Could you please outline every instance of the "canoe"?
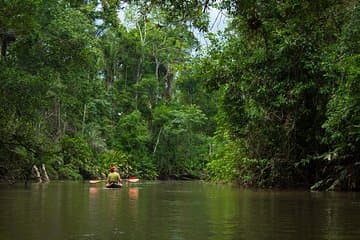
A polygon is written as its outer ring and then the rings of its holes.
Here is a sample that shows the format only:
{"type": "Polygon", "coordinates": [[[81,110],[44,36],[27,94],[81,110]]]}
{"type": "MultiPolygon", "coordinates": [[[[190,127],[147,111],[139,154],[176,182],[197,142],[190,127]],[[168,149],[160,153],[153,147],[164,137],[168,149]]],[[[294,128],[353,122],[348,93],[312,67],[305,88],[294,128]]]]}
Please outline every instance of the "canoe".
{"type": "Polygon", "coordinates": [[[112,183],[108,184],[106,184],[106,188],[121,188],[122,186],[122,184],[112,183]]]}

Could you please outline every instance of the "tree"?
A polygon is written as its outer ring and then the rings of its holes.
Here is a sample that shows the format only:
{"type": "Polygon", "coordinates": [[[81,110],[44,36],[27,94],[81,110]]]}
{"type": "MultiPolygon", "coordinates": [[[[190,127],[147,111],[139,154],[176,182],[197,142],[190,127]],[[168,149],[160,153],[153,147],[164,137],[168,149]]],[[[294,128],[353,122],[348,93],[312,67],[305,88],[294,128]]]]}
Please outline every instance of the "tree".
{"type": "Polygon", "coordinates": [[[175,105],[162,105],[155,109],[154,114],[154,126],[158,131],[155,144],[153,148],[153,152],[159,172],[161,178],[166,178],[173,177],[178,178],[182,176],[193,177],[200,177],[200,174],[206,163],[208,151],[207,138],[201,131],[201,128],[206,120],[206,116],[202,112],[196,105],[181,106],[175,105]]]}
{"type": "Polygon", "coordinates": [[[121,116],[120,115],[115,134],[116,150],[119,150],[129,155],[129,164],[134,174],[146,178],[152,178],[156,177],[156,169],[152,159],[151,155],[149,155],[150,135],[148,128],[146,123],[142,117],[140,111],[135,111],[127,115],[121,116]]]}
{"type": "Polygon", "coordinates": [[[329,78],[334,81],[336,87],[332,89],[331,96],[327,106],[326,119],[323,125],[325,131],[324,142],[330,145],[329,151],[323,154],[321,159],[326,170],[321,178],[326,179],[317,185],[319,188],[336,187],[340,187],[344,189],[358,189],[360,181],[359,178],[359,164],[357,157],[359,154],[359,141],[360,111],[359,107],[360,95],[360,84],[358,80],[360,72],[359,60],[360,46],[357,40],[359,36],[360,5],[356,4],[352,11],[349,11],[349,20],[342,29],[340,40],[336,48],[332,49],[327,56],[323,64],[329,74],[329,78]],[[330,186],[331,182],[334,185],[330,186]]]}
{"type": "Polygon", "coordinates": [[[23,169],[24,175],[28,177],[31,164],[47,162],[47,155],[52,155],[59,151],[58,139],[64,134],[83,129],[86,117],[83,110],[93,93],[90,80],[95,79],[97,72],[97,59],[101,56],[96,48],[97,40],[93,38],[95,31],[94,26],[89,23],[89,19],[79,11],[70,7],[64,2],[49,1],[45,3],[36,1],[21,1],[18,5],[7,2],[2,9],[13,17],[2,17],[2,29],[12,29],[17,35],[16,41],[7,47],[7,59],[1,58],[1,78],[2,92],[1,103],[8,107],[1,112],[1,122],[4,127],[1,135],[6,137],[2,145],[6,145],[6,152],[3,156],[5,162],[20,150],[24,153],[16,161],[18,163],[4,167],[8,171],[13,167],[23,169]],[[23,28],[22,21],[26,22],[26,32],[23,28]],[[10,121],[14,123],[9,125],[10,121]]]}
{"type": "MultiPolygon", "coordinates": [[[[324,54],[332,47],[338,47],[340,33],[347,16],[347,10],[353,9],[354,2],[341,3],[334,1],[316,1],[310,3],[284,2],[246,1],[239,2],[225,1],[222,6],[230,12],[233,19],[225,35],[218,39],[214,39],[208,56],[203,58],[199,74],[207,84],[208,89],[224,91],[222,102],[222,108],[225,112],[226,125],[229,129],[231,138],[235,141],[240,139],[245,149],[246,159],[267,160],[265,166],[272,174],[268,174],[268,183],[277,185],[298,184],[310,184],[315,182],[322,167],[317,160],[311,161],[328,149],[321,140],[324,135],[322,126],[326,118],[325,114],[330,95],[330,90],[334,85],[334,81],[328,78],[325,70],[321,65],[324,54]]],[[[239,168],[247,168],[246,163],[239,168]]],[[[243,162],[241,156],[238,161],[243,162]]]]}

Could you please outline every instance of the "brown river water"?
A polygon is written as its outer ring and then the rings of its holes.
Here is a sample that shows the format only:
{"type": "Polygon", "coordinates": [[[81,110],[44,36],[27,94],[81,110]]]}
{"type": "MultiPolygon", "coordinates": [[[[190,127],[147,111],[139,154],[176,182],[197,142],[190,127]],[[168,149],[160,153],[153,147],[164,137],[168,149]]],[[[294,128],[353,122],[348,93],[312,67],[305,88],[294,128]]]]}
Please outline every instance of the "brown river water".
{"type": "Polygon", "coordinates": [[[251,240],[266,239],[289,239],[293,240],[324,239],[360,239],[360,193],[257,190],[246,190],[226,185],[218,185],[201,182],[151,182],[126,183],[122,189],[105,189],[103,183],[91,184],[84,182],[52,182],[48,184],[34,184],[26,188],[22,185],[0,185],[0,240],[19,240],[23,239],[36,240],[69,240],[100,239],[109,240],[113,239],[126,240],[208,240],[247,239],[251,240]]]}

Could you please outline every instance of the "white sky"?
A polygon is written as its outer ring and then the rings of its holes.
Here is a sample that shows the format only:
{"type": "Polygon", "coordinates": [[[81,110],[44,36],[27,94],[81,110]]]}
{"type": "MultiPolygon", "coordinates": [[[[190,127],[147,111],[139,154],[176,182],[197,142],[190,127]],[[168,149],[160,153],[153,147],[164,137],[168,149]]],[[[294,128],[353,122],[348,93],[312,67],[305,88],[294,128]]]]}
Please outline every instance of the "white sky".
{"type": "MultiPolygon", "coordinates": [[[[227,24],[227,18],[225,13],[220,11],[220,10],[214,8],[210,8],[209,14],[209,31],[212,33],[216,33],[224,30],[227,24]]],[[[195,30],[194,32],[196,36],[197,36],[202,46],[203,45],[207,45],[209,42],[206,37],[206,35],[195,30]]]]}
{"type": "MultiPolygon", "coordinates": [[[[209,31],[212,33],[216,33],[225,29],[227,22],[228,19],[225,13],[215,8],[210,8],[209,14],[209,31]]],[[[201,46],[206,46],[210,43],[206,37],[206,33],[200,33],[197,29],[193,29],[193,32],[200,42],[201,46]]],[[[126,24],[124,10],[119,10],[118,13],[119,18],[122,23],[126,24]]]]}

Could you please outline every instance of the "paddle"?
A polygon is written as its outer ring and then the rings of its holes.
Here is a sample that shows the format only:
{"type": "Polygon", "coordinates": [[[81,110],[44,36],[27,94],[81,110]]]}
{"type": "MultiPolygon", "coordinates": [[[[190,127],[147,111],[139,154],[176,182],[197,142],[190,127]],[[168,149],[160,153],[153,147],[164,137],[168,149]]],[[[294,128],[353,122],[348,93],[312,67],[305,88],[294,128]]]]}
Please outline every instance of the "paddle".
{"type": "Polygon", "coordinates": [[[127,179],[125,179],[126,181],[134,183],[139,181],[139,178],[135,177],[131,177],[127,179]]]}
{"type": "Polygon", "coordinates": [[[104,180],[89,180],[90,185],[91,184],[95,184],[99,183],[103,181],[106,181],[104,180]]]}
{"type": "MultiPolygon", "coordinates": [[[[139,181],[139,178],[135,177],[131,177],[127,179],[122,179],[129,182],[134,183],[139,181]]],[[[104,180],[89,180],[90,185],[91,184],[95,184],[99,183],[103,181],[106,181],[104,180]]]]}

